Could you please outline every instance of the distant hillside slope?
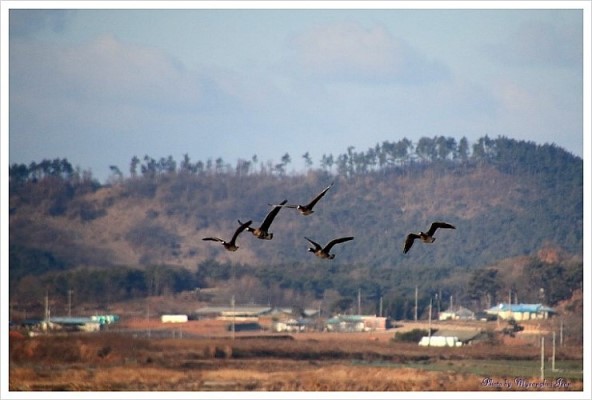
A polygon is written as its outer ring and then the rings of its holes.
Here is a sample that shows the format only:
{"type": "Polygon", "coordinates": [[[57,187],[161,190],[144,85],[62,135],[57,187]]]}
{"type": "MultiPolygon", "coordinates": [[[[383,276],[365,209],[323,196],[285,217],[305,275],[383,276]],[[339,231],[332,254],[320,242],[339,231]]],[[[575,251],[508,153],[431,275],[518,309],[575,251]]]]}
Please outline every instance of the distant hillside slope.
{"type": "MultiPolygon", "coordinates": [[[[497,259],[532,253],[549,242],[577,255],[582,253],[582,161],[556,150],[565,160],[549,169],[545,159],[518,160],[488,159],[472,162],[440,161],[417,163],[347,176],[312,170],[305,175],[285,176],[258,173],[242,176],[232,173],[191,174],[173,173],[158,176],[129,178],[109,186],[81,189],[79,184],[46,178],[41,181],[27,183],[11,191],[10,244],[46,251],[69,266],[165,263],[182,265],[191,268],[207,258],[257,264],[307,262],[305,235],[324,243],[335,236],[354,235],[355,241],[339,247],[339,261],[349,263],[364,263],[369,265],[432,264],[474,267],[487,264],[497,259]],[[304,217],[289,209],[283,209],[271,226],[276,238],[270,242],[256,240],[246,233],[239,237],[240,252],[233,254],[201,238],[209,234],[230,238],[238,224],[237,219],[252,219],[255,225],[260,224],[270,208],[268,204],[288,199],[289,203],[306,203],[333,180],[336,184],[317,205],[313,215],[304,217]],[[427,229],[434,220],[444,220],[457,225],[457,231],[439,231],[437,246],[415,246],[405,257],[400,250],[406,233],[427,229]]],[[[530,145],[534,153],[540,146],[530,145]]]]}
{"type": "Polygon", "coordinates": [[[10,210],[11,283],[15,282],[31,273],[40,274],[83,267],[105,268],[120,266],[143,268],[155,264],[177,265],[194,272],[206,259],[266,269],[278,266],[329,268],[351,265],[363,275],[386,270],[401,271],[451,269],[470,271],[492,265],[509,258],[536,254],[540,249],[551,246],[571,256],[582,258],[583,200],[582,160],[554,146],[542,146],[502,138],[484,140],[475,145],[471,154],[430,152],[417,146],[414,152],[379,163],[379,149],[357,154],[341,155],[333,167],[310,169],[307,173],[290,175],[280,170],[200,169],[184,167],[153,169],[143,165],[143,174],[117,179],[110,185],[101,186],[88,177],[57,167],[57,173],[34,173],[29,166],[11,166],[10,210]],[[218,236],[229,240],[240,221],[252,219],[257,227],[271,208],[268,204],[287,199],[289,203],[306,203],[332,182],[333,186],[317,204],[312,215],[302,216],[292,209],[282,209],[269,230],[275,234],[272,241],[258,240],[246,231],[238,239],[239,251],[228,252],[218,243],[202,241],[204,236],[218,236]],[[438,230],[436,243],[428,245],[417,242],[407,255],[401,251],[407,233],[427,230],[433,220],[451,222],[457,230],[438,230]],[[305,236],[324,244],[333,238],[352,235],[356,240],[333,247],[336,259],[322,262],[306,251],[308,245],[305,236]]]}

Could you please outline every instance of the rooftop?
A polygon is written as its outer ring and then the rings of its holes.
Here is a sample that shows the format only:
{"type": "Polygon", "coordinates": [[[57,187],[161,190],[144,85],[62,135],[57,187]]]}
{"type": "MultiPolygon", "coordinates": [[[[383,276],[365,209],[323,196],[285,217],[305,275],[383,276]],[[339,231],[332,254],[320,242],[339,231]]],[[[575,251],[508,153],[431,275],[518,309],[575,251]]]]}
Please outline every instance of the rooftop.
{"type": "Polygon", "coordinates": [[[514,304],[500,303],[500,304],[489,309],[485,312],[492,313],[496,313],[508,311],[515,312],[526,312],[535,313],[544,312],[555,313],[556,311],[550,307],[540,304],[514,304]]]}

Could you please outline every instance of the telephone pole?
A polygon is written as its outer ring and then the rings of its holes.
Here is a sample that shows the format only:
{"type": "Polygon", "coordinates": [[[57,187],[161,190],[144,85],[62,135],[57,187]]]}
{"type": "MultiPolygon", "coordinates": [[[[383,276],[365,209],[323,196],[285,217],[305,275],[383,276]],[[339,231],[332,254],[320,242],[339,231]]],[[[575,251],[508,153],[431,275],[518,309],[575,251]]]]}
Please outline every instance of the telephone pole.
{"type": "Polygon", "coordinates": [[[418,287],[416,284],[415,291],[415,302],[414,317],[414,321],[416,321],[417,323],[418,317],[418,287]]]}
{"type": "Polygon", "coordinates": [[[46,289],[46,293],[44,301],[45,314],[44,317],[46,323],[49,322],[49,306],[48,293],[48,289],[46,289]]]}
{"type": "Polygon", "coordinates": [[[429,316],[428,333],[428,346],[430,346],[431,342],[431,331],[432,313],[432,299],[430,298],[429,312],[429,316]]]}
{"type": "Polygon", "coordinates": [[[554,372],[556,371],[555,366],[556,348],[556,333],[557,332],[553,331],[552,338],[552,371],[554,372]]]}
{"type": "Polygon", "coordinates": [[[68,289],[68,317],[71,317],[71,300],[73,292],[74,291],[70,289],[69,291],[68,289]]]}
{"type": "Polygon", "coordinates": [[[151,338],[151,334],[150,319],[150,304],[148,298],[147,300],[147,304],[146,317],[148,329],[147,334],[148,338],[151,338]]]}
{"type": "Polygon", "coordinates": [[[232,340],[234,341],[235,339],[235,298],[234,293],[231,298],[232,316],[231,335],[232,340]]]}
{"type": "Polygon", "coordinates": [[[544,357],[545,339],[544,335],[542,338],[541,336],[541,358],[540,377],[541,381],[544,381],[544,357]]]}

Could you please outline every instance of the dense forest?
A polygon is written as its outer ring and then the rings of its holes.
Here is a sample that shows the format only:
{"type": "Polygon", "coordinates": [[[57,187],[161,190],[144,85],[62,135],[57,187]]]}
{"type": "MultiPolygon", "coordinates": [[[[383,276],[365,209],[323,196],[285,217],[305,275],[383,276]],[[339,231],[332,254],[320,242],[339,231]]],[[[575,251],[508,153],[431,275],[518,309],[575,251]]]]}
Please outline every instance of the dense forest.
{"type": "Polygon", "coordinates": [[[350,312],[360,292],[364,298],[364,312],[377,313],[381,301],[383,313],[398,320],[412,317],[415,287],[420,291],[420,313],[435,299],[439,308],[447,308],[451,298],[477,311],[501,301],[540,302],[552,305],[566,299],[582,286],[583,160],[556,146],[485,136],[473,144],[447,137],[421,138],[416,144],[407,139],[382,143],[359,153],[352,146],[342,155],[324,154],[317,167],[307,152],[302,155],[307,170],[290,173],[291,156],[286,152],[278,162],[259,163],[257,155],[238,160],[233,166],[220,158],[193,162],[187,153],[179,163],[171,157],[133,156],[128,167],[110,166],[111,176],[104,185],[63,158],[9,166],[10,221],[10,302],[34,309],[43,301],[39,294],[49,289],[56,298],[65,299],[74,286],[78,297],[95,304],[189,291],[199,288],[217,288],[235,293],[239,302],[303,307],[320,301],[328,312],[350,312]],[[292,209],[282,209],[271,226],[273,241],[259,240],[246,232],[238,237],[239,251],[229,253],[217,243],[200,240],[207,235],[230,239],[240,220],[251,220],[258,226],[274,204],[286,199],[291,203],[305,203],[330,184],[335,183],[309,216],[302,216],[292,209]],[[407,255],[401,251],[406,234],[426,230],[435,219],[455,224],[456,230],[438,230],[435,244],[416,243],[407,255]],[[335,260],[321,260],[308,253],[305,236],[323,244],[338,236],[355,236],[353,241],[334,247],[335,260]]]}

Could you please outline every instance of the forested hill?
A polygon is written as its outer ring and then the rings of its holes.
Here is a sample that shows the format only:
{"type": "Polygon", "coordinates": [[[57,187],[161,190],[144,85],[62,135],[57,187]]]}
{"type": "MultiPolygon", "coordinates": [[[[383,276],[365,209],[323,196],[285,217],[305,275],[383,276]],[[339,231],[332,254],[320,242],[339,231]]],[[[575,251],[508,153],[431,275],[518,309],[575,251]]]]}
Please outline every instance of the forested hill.
{"type": "Polygon", "coordinates": [[[227,165],[222,159],[192,162],[188,154],[178,163],[171,158],[133,157],[126,174],[115,165],[109,184],[101,185],[88,174],[72,167],[66,159],[10,166],[10,281],[15,288],[33,279],[60,282],[63,288],[88,272],[109,280],[107,271],[126,271],[121,280],[129,280],[129,273],[144,283],[129,283],[111,296],[121,297],[183,289],[187,286],[213,286],[228,278],[230,265],[239,279],[247,279],[258,288],[283,288],[319,296],[329,289],[343,294],[362,287],[382,295],[394,290],[404,293],[416,285],[461,292],[471,278],[509,261],[533,257],[516,272],[511,265],[499,269],[502,279],[484,293],[503,295],[505,284],[528,290],[508,281],[511,274],[526,280],[519,272],[532,266],[533,259],[546,262],[540,255],[552,253],[551,262],[562,264],[572,285],[579,286],[577,274],[581,274],[583,218],[583,160],[554,145],[542,145],[503,138],[483,138],[471,145],[465,139],[425,138],[414,144],[407,139],[379,144],[361,153],[350,147],[344,155],[325,154],[317,167],[305,153],[306,172],[289,172],[291,157],[286,153],[279,163],[262,163],[254,156],[227,165]],[[273,204],[287,199],[289,204],[307,202],[334,181],[334,185],[317,204],[313,215],[301,216],[293,209],[282,208],[272,225],[273,241],[259,240],[246,231],[237,238],[238,252],[228,252],[218,243],[201,240],[206,236],[218,236],[229,240],[240,221],[250,220],[258,227],[273,204]],[[435,244],[416,243],[406,255],[401,251],[406,234],[426,229],[436,219],[454,224],[457,230],[438,230],[435,244]],[[335,260],[319,260],[306,251],[308,244],[304,236],[323,244],[339,236],[355,236],[354,240],[334,247],[335,260]],[[158,268],[176,271],[168,284],[154,277],[158,268]]]}

